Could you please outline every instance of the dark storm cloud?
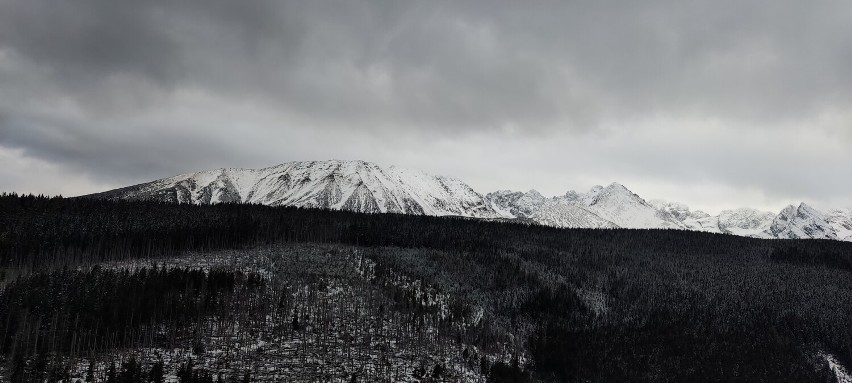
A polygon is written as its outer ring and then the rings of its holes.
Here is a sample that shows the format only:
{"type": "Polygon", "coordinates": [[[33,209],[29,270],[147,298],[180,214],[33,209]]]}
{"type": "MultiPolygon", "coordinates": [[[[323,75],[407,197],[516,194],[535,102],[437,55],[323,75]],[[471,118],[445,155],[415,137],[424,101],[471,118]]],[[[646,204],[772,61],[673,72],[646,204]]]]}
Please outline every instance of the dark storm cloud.
{"type": "Polygon", "coordinates": [[[607,119],[659,111],[757,118],[795,118],[828,104],[842,106],[850,100],[852,56],[852,6],[847,2],[718,1],[714,2],[543,2],[532,4],[513,2],[282,2],[262,1],[144,2],[13,0],[5,1],[0,17],[3,45],[36,64],[53,69],[55,81],[93,88],[111,75],[137,76],[164,87],[195,86],[218,92],[233,92],[282,106],[314,118],[439,127],[459,125],[470,128],[491,128],[518,123],[528,129],[550,125],[576,127],[607,119]]]}
{"type": "Polygon", "coordinates": [[[138,7],[142,2],[85,1],[81,2],[33,1],[4,1],[0,7],[0,34],[4,48],[10,49],[37,64],[49,67],[57,75],[52,79],[80,85],[90,85],[105,76],[122,73],[131,73],[162,82],[173,80],[180,75],[181,66],[176,62],[179,46],[174,39],[158,27],[157,8],[138,7]]]}
{"type": "MultiPolygon", "coordinates": [[[[816,138],[796,151],[813,160],[826,141],[852,143],[852,3],[845,1],[538,1],[432,1],[98,1],[0,0],[0,145],[116,183],[214,166],[260,166],[309,156],[342,156],[340,149],[355,141],[385,162],[419,166],[442,153],[424,153],[414,160],[403,151],[441,145],[440,140],[456,140],[475,152],[483,134],[504,140],[492,145],[511,148],[531,168],[573,159],[555,151],[552,158],[540,158],[539,141],[578,149],[599,139],[620,151],[607,153],[604,147],[573,161],[586,163],[589,172],[609,173],[611,161],[621,161],[638,176],[686,181],[703,175],[712,182],[736,187],[761,178],[761,187],[778,192],[786,181],[775,171],[754,178],[735,161],[799,168],[787,150],[752,150],[737,139],[777,136],[777,144],[790,145],[808,129],[816,138]],[[687,172],[666,170],[660,151],[678,153],[687,172]],[[693,131],[704,140],[690,143],[666,141],[673,131],[693,131]],[[430,139],[429,145],[383,147],[385,141],[411,142],[430,139]],[[669,121],[669,130],[649,128],[657,121],[669,121]]],[[[829,151],[816,174],[849,173],[849,156],[829,151]]],[[[852,190],[852,181],[832,181],[838,195],[852,190]]],[[[487,161],[474,158],[470,170],[488,171],[487,161]]],[[[368,157],[348,147],[346,155],[368,157]]]]}

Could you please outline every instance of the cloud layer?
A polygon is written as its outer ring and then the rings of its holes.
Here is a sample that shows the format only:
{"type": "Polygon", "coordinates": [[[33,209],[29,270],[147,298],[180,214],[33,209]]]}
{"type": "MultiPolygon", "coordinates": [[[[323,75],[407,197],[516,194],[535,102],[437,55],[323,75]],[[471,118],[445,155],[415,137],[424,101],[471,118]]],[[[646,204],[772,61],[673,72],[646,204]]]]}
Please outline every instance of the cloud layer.
{"type": "Polygon", "coordinates": [[[79,194],[184,172],[223,166],[266,166],[290,160],[357,158],[459,176],[483,192],[498,188],[537,188],[550,195],[616,180],[642,194],[687,202],[709,210],[745,205],[775,209],[799,199],[819,204],[852,204],[852,3],[840,1],[762,1],[538,2],[533,6],[516,2],[252,1],[152,1],[121,3],[105,0],[68,3],[39,0],[0,0],[0,153],[19,168],[0,172],[0,189],[52,193],[79,194]],[[52,180],[36,191],[23,163],[52,166],[52,180]]]}

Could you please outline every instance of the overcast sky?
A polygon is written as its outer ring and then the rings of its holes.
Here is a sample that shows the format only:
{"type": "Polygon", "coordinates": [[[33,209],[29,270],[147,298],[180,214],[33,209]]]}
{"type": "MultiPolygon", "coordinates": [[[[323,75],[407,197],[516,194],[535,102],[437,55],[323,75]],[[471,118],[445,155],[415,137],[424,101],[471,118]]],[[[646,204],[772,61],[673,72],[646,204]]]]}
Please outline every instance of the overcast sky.
{"type": "Polygon", "coordinates": [[[199,170],[221,167],[264,167],[294,160],[359,159],[458,177],[483,193],[498,189],[537,190],[549,196],[617,181],[644,197],[679,201],[715,214],[719,209],[749,206],[776,211],[790,203],[805,201],[821,206],[852,206],[852,1],[823,1],[454,1],[92,1],[0,0],[0,191],[79,195],[199,170]]]}

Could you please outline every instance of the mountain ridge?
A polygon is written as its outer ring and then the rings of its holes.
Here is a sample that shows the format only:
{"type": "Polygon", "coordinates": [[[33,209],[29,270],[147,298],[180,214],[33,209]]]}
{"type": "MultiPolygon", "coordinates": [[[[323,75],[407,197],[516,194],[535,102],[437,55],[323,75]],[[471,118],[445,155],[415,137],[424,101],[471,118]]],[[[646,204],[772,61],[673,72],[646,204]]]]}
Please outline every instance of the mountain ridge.
{"type": "Polygon", "coordinates": [[[131,200],[157,200],[166,202],[204,204],[231,202],[344,210],[368,213],[393,213],[509,220],[565,228],[609,228],[693,230],[761,238],[791,239],[806,238],[852,241],[852,209],[832,209],[824,213],[803,202],[786,207],[776,214],[747,207],[725,210],[714,216],[699,210],[692,211],[685,204],[660,200],[646,200],[619,183],[613,182],[606,186],[595,185],[585,194],[571,190],[560,196],[546,197],[533,188],[526,192],[503,190],[481,194],[459,179],[395,166],[383,167],[370,162],[357,160],[328,160],[323,161],[294,161],[259,169],[222,168],[182,174],[149,182],[88,195],[82,197],[131,200]]]}
{"type": "Polygon", "coordinates": [[[372,213],[393,213],[435,215],[455,215],[482,218],[498,217],[479,194],[462,181],[447,176],[432,176],[422,172],[396,167],[382,168],[370,162],[331,160],[320,161],[290,162],[270,167],[258,169],[224,168],[183,174],[154,181],[86,196],[92,198],[139,200],[157,200],[169,202],[202,204],[227,202],[250,203],[344,210],[372,213]]]}

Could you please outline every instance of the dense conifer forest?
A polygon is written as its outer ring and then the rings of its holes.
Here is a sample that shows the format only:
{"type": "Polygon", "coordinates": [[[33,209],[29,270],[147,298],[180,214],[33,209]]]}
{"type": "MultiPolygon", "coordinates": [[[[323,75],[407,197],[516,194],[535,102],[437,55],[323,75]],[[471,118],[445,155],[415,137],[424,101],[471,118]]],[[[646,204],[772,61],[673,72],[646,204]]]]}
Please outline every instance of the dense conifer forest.
{"type": "Polygon", "coordinates": [[[4,361],[0,375],[12,382],[80,380],[105,382],[326,381],[653,382],[754,381],[835,382],[838,365],[852,365],[852,243],[816,240],[765,240],[688,231],[563,229],[461,218],[358,213],[232,204],[204,206],[2,195],[0,199],[0,352],[4,361]]]}

